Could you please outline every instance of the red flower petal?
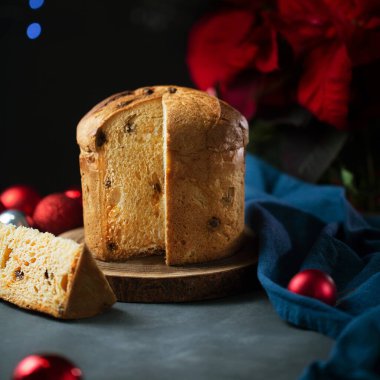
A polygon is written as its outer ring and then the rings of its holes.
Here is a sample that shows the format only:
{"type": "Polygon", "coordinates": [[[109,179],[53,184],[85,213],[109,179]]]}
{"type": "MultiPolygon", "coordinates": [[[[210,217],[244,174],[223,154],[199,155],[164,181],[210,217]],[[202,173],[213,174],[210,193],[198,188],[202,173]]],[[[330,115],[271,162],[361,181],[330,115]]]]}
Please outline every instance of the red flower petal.
{"type": "MultiPolygon", "coordinates": [[[[380,27],[378,27],[376,32],[374,31],[370,32],[365,30],[362,28],[357,28],[353,34],[350,42],[348,45],[348,50],[353,62],[354,66],[367,64],[379,59],[380,57],[380,27]]],[[[380,18],[379,21],[380,24],[380,18]]]]}
{"type": "Polygon", "coordinates": [[[323,0],[328,6],[335,15],[339,15],[343,18],[347,20],[358,20],[363,17],[362,21],[366,23],[370,17],[379,16],[380,6],[380,2],[377,0],[349,0],[351,1],[343,0],[323,0]]]}
{"type": "Polygon", "coordinates": [[[233,11],[223,11],[202,20],[194,26],[190,34],[188,55],[187,59],[192,77],[197,86],[203,90],[231,80],[241,72],[248,68],[256,68],[261,71],[268,72],[277,68],[277,54],[276,35],[271,26],[263,20],[262,24],[256,26],[256,14],[246,10],[235,10],[233,11]]]}
{"type": "Polygon", "coordinates": [[[234,83],[229,84],[220,88],[220,97],[228,103],[238,110],[249,120],[253,117],[256,111],[257,106],[256,101],[259,84],[253,74],[251,80],[240,81],[234,81],[234,83]]]}
{"type": "Polygon", "coordinates": [[[294,94],[293,87],[289,88],[287,83],[284,79],[284,73],[278,72],[272,73],[268,75],[264,75],[253,70],[246,72],[238,77],[233,81],[224,85],[219,88],[219,96],[238,110],[249,120],[256,115],[256,111],[267,112],[273,117],[273,110],[276,109],[276,115],[280,114],[285,109],[296,102],[294,94]]]}
{"type": "Polygon", "coordinates": [[[190,34],[189,42],[188,61],[193,80],[199,88],[205,90],[220,82],[231,79],[235,74],[249,66],[256,52],[256,48],[247,41],[247,36],[255,21],[255,16],[251,13],[243,11],[234,11],[232,12],[221,12],[208,18],[202,20],[194,26],[190,34]]]}
{"type": "Polygon", "coordinates": [[[252,39],[254,43],[258,48],[258,52],[255,57],[254,66],[257,70],[263,73],[269,73],[277,69],[278,69],[278,53],[277,36],[277,32],[271,24],[269,16],[267,13],[263,12],[262,14],[263,22],[262,26],[256,28],[252,34],[252,39]]]}
{"type": "Polygon", "coordinates": [[[348,57],[346,48],[343,44],[339,45],[334,43],[329,46],[324,46],[315,49],[310,53],[305,61],[305,69],[299,84],[298,95],[299,103],[308,109],[319,119],[334,126],[339,129],[345,128],[349,97],[349,87],[351,79],[351,62],[348,57]]]}
{"type": "Polygon", "coordinates": [[[291,46],[296,56],[303,54],[314,48],[324,41],[333,38],[335,33],[329,10],[323,2],[319,0],[278,0],[278,16],[276,19],[276,23],[281,33],[291,46]]]}
{"type": "Polygon", "coordinates": [[[369,63],[380,58],[380,1],[376,0],[356,0],[352,1],[342,0],[324,0],[326,4],[330,7],[331,13],[333,14],[335,23],[339,32],[340,38],[346,45],[351,59],[354,65],[361,65],[369,63]]]}

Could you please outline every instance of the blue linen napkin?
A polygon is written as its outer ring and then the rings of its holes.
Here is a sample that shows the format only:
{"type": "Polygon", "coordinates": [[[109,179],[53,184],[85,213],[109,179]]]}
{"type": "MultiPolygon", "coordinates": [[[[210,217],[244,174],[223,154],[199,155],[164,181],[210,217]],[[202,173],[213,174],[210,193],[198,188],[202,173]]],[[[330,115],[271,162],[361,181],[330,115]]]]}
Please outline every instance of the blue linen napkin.
{"type": "Polygon", "coordinates": [[[338,340],[327,362],[316,362],[309,366],[301,376],[302,380],[313,379],[380,379],[380,230],[373,227],[358,213],[348,203],[342,188],[335,186],[325,186],[309,184],[284,174],[253,155],[247,155],[246,192],[246,223],[258,234],[260,246],[258,268],[258,278],[277,312],[282,319],[297,326],[318,331],[338,340]],[[330,275],[335,281],[338,291],[338,302],[334,308],[317,300],[289,292],[286,288],[292,276],[302,270],[311,268],[319,269],[330,275]]]}

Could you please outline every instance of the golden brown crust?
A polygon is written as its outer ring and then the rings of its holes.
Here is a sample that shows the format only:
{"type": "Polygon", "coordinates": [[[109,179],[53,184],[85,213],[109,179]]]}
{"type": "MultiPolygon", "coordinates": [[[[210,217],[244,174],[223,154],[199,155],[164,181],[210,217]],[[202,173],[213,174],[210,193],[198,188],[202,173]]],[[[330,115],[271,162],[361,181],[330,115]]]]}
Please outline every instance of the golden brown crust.
{"type": "Polygon", "coordinates": [[[120,112],[138,105],[139,103],[153,100],[157,98],[161,98],[164,92],[167,91],[170,86],[153,86],[140,88],[133,91],[124,91],[113,95],[100,102],[89,111],[80,121],[77,127],[77,142],[81,149],[81,151],[90,152],[96,151],[96,137],[101,138],[101,136],[97,135],[99,131],[104,125],[106,121],[114,115],[120,112]]]}
{"type": "Polygon", "coordinates": [[[179,265],[204,262],[223,258],[235,252],[244,230],[244,183],[245,163],[244,148],[248,140],[248,126],[244,117],[225,103],[206,94],[180,90],[170,96],[165,94],[163,100],[167,131],[166,154],[166,258],[168,265],[179,265]]]}
{"type": "Polygon", "coordinates": [[[209,95],[204,92],[191,89],[178,87],[176,92],[163,94],[163,104],[171,123],[168,129],[169,150],[179,151],[183,155],[195,153],[202,151],[209,150],[215,152],[224,152],[238,149],[247,145],[248,141],[248,124],[245,118],[236,110],[226,103],[215,97],[209,95]]]}
{"type": "MultiPolygon", "coordinates": [[[[80,121],[77,128],[77,142],[81,149],[86,152],[91,152],[96,151],[96,137],[99,130],[110,117],[126,109],[137,106],[140,102],[144,102],[159,98],[177,99],[184,94],[196,97],[200,96],[205,99],[210,105],[214,105],[216,108],[213,116],[217,119],[217,123],[211,125],[216,127],[211,129],[207,138],[207,143],[210,149],[225,150],[235,149],[247,145],[248,137],[248,124],[244,117],[237,111],[226,103],[203,92],[193,89],[175,86],[151,86],[137,89],[133,91],[124,91],[113,95],[100,102],[89,111],[80,121]]],[[[178,117],[185,112],[196,114],[197,110],[193,109],[187,110],[182,107],[179,100],[178,105],[180,110],[178,117]]]]}
{"type": "Polygon", "coordinates": [[[87,318],[103,312],[112,306],[116,302],[116,298],[109,284],[104,275],[98,267],[91,255],[87,250],[83,250],[78,263],[74,263],[73,268],[73,277],[71,283],[68,284],[69,290],[68,296],[61,314],[59,317],[65,319],[70,319],[87,318]]]}
{"type": "Polygon", "coordinates": [[[149,112],[149,102],[162,102],[164,113],[164,133],[166,137],[165,195],[166,214],[165,239],[167,263],[173,265],[213,260],[232,254],[236,248],[244,227],[244,183],[245,161],[244,149],[248,141],[248,124],[244,117],[237,111],[224,102],[201,91],[175,86],[152,86],[113,95],[95,106],[80,122],[77,129],[77,140],[81,150],[80,161],[82,180],[86,244],[98,259],[108,261],[124,259],[123,253],[117,250],[113,253],[107,246],[109,242],[109,213],[110,207],[105,188],[105,173],[113,163],[105,160],[105,152],[108,129],[111,122],[126,112],[132,113],[144,104],[149,112]]]}

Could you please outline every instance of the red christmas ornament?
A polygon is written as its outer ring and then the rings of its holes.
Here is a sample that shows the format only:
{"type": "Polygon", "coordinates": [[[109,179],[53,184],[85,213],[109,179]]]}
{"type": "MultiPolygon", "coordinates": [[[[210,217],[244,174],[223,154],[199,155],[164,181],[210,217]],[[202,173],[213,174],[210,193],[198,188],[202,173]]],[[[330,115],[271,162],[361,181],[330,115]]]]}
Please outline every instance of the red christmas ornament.
{"type": "Polygon", "coordinates": [[[28,215],[26,215],[26,219],[28,223],[31,228],[36,228],[34,221],[32,217],[28,215]]]}
{"type": "Polygon", "coordinates": [[[4,206],[8,209],[15,209],[23,212],[28,215],[32,215],[35,208],[37,204],[41,198],[35,189],[29,186],[25,185],[17,185],[8,188],[1,194],[0,199],[4,206]]]}
{"type": "Polygon", "coordinates": [[[325,303],[333,306],[336,302],[337,294],[336,286],[333,280],[330,276],[323,272],[319,270],[315,269],[309,269],[300,272],[294,276],[291,280],[288,285],[288,290],[295,293],[305,296],[315,298],[325,303]]]}
{"type": "Polygon", "coordinates": [[[13,380],[82,380],[82,374],[81,370],[68,360],[60,356],[49,354],[47,355],[31,355],[24,358],[16,367],[13,374],[13,380]]]}
{"type": "Polygon", "coordinates": [[[71,190],[66,190],[65,193],[66,197],[68,197],[74,199],[78,199],[82,196],[82,192],[81,194],[80,190],[76,189],[69,189],[71,190]]]}
{"type": "Polygon", "coordinates": [[[34,212],[33,217],[35,227],[42,231],[46,231],[58,235],[68,230],[82,226],[83,224],[82,204],[76,199],[71,198],[62,193],[55,193],[50,195],[49,195],[42,199],[37,206],[34,212]]]}
{"type": "Polygon", "coordinates": [[[66,195],[66,196],[72,199],[74,199],[80,203],[82,207],[82,193],[80,188],[78,187],[73,187],[68,189],[63,193],[66,195]]]}

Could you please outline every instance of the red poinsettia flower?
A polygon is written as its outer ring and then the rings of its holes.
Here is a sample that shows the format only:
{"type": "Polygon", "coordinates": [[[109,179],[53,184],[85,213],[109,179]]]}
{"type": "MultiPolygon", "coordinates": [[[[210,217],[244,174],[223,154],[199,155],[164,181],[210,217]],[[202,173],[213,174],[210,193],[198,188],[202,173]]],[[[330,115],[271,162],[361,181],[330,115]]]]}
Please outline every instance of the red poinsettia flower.
{"type": "Polygon", "coordinates": [[[380,58],[380,1],[376,0],[356,0],[352,1],[340,0],[325,0],[334,16],[338,33],[344,41],[352,61],[353,65],[361,65],[370,63],[380,58]]]}
{"type": "Polygon", "coordinates": [[[278,68],[278,56],[276,36],[276,32],[268,21],[265,13],[254,12],[247,10],[226,10],[204,18],[194,26],[190,34],[188,55],[187,59],[193,81],[201,89],[206,90],[211,87],[223,88],[239,74],[246,69],[255,69],[262,73],[268,73],[278,68]]]}
{"type": "Polygon", "coordinates": [[[287,81],[283,72],[277,71],[268,75],[259,72],[255,70],[250,70],[238,75],[235,79],[224,86],[220,87],[217,94],[215,90],[215,95],[219,96],[238,110],[249,120],[255,115],[259,115],[263,116],[269,114],[274,117],[273,109],[276,109],[276,116],[282,114],[286,108],[295,104],[296,102],[293,89],[287,81]]]}
{"type": "Polygon", "coordinates": [[[281,32],[292,47],[296,57],[303,60],[303,67],[298,90],[298,99],[299,103],[309,109],[317,118],[334,126],[339,129],[345,128],[350,92],[350,85],[352,74],[352,66],[370,62],[380,57],[378,46],[380,46],[380,7],[377,0],[318,0],[278,0],[278,25],[281,32]]]}

